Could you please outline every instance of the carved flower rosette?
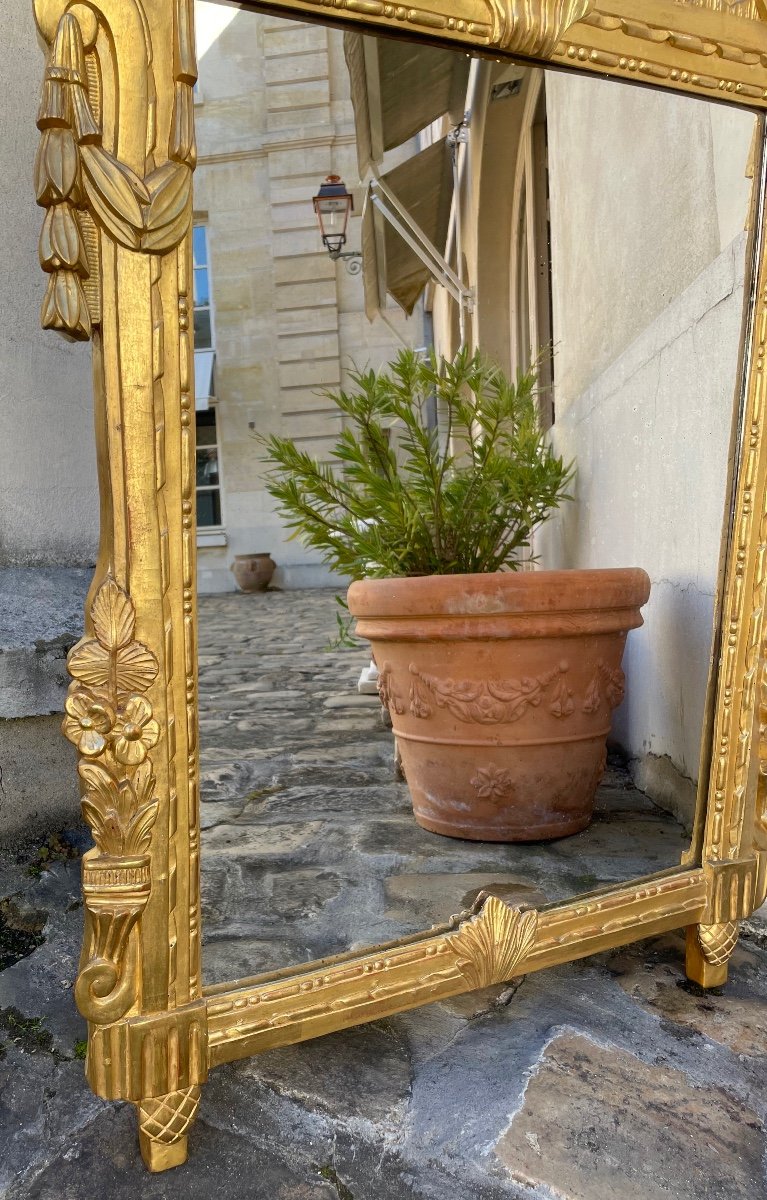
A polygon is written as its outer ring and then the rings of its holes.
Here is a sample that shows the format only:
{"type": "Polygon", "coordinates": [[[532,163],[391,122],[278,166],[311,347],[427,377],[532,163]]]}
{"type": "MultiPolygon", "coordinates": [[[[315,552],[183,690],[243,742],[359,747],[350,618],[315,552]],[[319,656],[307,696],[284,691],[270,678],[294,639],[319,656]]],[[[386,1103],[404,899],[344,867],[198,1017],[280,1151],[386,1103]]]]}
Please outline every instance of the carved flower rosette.
{"type": "Polygon", "coordinates": [[[65,706],[64,735],[78,747],[81,758],[78,768],[83,792],[82,811],[93,833],[95,848],[86,854],[83,867],[83,881],[91,938],[90,950],[76,985],[78,1008],[90,1020],[102,1023],[122,1016],[135,1000],[135,978],[129,962],[129,936],[148,900],[150,884],[148,852],[158,809],[150,752],[159,742],[160,728],[145,693],[158,675],[158,662],[150,650],[135,638],[135,610],[129,596],[110,578],[97,591],[91,612],[94,637],[85,637],[71,650],[67,665],[73,679],[65,706]]]}

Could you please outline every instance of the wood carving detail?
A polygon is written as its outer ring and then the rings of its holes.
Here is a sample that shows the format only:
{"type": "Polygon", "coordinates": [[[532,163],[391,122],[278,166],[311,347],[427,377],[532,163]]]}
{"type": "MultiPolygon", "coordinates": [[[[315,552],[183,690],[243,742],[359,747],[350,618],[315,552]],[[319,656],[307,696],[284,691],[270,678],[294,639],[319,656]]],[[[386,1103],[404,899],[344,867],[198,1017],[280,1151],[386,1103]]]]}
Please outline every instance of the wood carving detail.
{"type": "Polygon", "coordinates": [[[470,988],[482,988],[511,979],[529,954],[535,940],[538,918],[536,910],[523,911],[509,906],[491,894],[485,901],[479,913],[463,923],[457,932],[448,939],[451,948],[459,954],[457,966],[470,988]]]}
{"type": "Polygon", "coordinates": [[[66,11],[60,19],[47,64],[37,124],[42,133],[36,164],[35,180],[38,204],[47,209],[39,246],[41,267],[51,275],[42,308],[42,325],[80,341],[91,337],[92,318],[83,284],[98,268],[86,246],[89,217],[121,247],[140,252],[163,254],[176,247],[188,231],[191,218],[192,173],[197,159],[193,134],[191,86],[177,86],[169,158],[141,177],[102,146],[102,131],[94,113],[95,97],[91,97],[83,30],[75,14],[66,11]]]}
{"type": "Polygon", "coordinates": [[[492,43],[500,49],[536,57],[549,57],[562,37],[571,26],[582,20],[595,7],[595,0],[544,0],[536,5],[524,0],[489,0],[493,19],[492,43]]]}
{"type": "Polygon", "coordinates": [[[196,1085],[161,1096],[143,1099],[137,1106],[140,1132],[142,1136],[150,1141],[166,1146],[172,1145],[184,1137],[196,1117],[201,1097],[201,1088],[196,1085]]]}
{"type": "Polygon", "coordinates": [[[135,638],[135,610],[129,596],[110,578],[97,591],[90,613],[95,637],[84,637],[70,652],[67,669],[74,678],[67,697],[63,733],[80,751],[79,773],[83,787],[82,809],[97,846],[83,858],[83,879],[90,944],[74,991],[79,1009],[86,1018],[99,1024],[116,1020],[134,1004],[137,984],[135,966],[128,952],[130,935],[149,899],[150,881],[148,850],[159,807],[149,752],[159,742],[160,730],[144,693],[155,680],[159,667],[154,654],[135,638]]]}
{"type": "Polygon", "coordinates": [[[734,950],[738,940],[738,922],[731,921],[719,924],[698,926],[698,938],[703,956],[711,966],[722,966],[726,964],[734,950]]]}

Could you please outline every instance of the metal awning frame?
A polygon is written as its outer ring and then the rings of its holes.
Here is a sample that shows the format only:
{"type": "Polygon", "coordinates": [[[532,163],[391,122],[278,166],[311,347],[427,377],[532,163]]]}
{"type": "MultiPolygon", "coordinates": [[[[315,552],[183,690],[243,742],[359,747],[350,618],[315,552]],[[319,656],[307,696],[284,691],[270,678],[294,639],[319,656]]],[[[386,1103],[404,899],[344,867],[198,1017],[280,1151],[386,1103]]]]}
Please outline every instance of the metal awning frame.
{"type": "Polygon", "coordinates": [[[438,250],[401,203],[393,191],[373,166],[374,178],[369,185],[369,196],[376,209],[380,212],[418,257],[439,285],[445,288],[464,311],[473,312],[475,298],[473,289],[466,287],[438,250]]]}

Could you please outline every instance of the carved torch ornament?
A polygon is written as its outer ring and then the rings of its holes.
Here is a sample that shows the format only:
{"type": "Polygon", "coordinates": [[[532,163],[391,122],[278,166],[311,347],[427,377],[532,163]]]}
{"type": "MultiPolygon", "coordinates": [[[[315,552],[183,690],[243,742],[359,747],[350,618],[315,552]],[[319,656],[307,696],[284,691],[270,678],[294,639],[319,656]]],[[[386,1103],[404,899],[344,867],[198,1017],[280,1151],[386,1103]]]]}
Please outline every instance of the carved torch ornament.
{"type": "Polygon", "coordinates": [[[74,993],[82,1015],[96,1023],[112,1022],[125,1014],[135,1001],[136,972],[130,968],[129,940],[132,930],[149,899],[150,879],[149,847],[158,809],[150,753],[159,741],[160,729],[145,693],[158,674],[158,663],[152,652],[135,638],[135,609],[128,595],[110,578],[97,591],[90,615],[95,637],[82,639],[69,654],[68,669],[73,677],[65,707],[64,734],[80,751],[79,773],[83,788],[82,809],[97,845],[84,858],[83,880],[89,940],[74,993]]]}

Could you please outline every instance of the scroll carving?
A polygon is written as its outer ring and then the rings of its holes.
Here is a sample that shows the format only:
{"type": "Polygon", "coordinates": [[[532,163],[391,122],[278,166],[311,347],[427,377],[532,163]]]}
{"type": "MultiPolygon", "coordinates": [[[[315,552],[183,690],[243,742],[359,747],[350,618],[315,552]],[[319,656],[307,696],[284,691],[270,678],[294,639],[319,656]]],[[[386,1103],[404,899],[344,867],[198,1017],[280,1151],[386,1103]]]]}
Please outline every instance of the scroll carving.
{"type": "MultiPolygon", "coordinates": [[[[46,69],[37,124],[42,133],[35,173],[37,202],[47,210],[39,245],[40,264],[50,277],[42,309],[42,328],[57,330],[76,340],[89,340],[96,314],[88,303],[84,281],[96,282],[98,258],[97,243],[90,230],[91,221],[123,248],[160,255],[176,247],[188,230],[191,217],[192,173],[197,159],[193,132],[191,84],[176,88],[168,159],[142,177],[103,147],[101,128],[94,111],[97,107],[96,84],[86,65],[86,42],[79,18],[70,10],[60,17],[46,69]]],[[[186,79],[182,60],[180,83],[186,79]]]]}
{"type": "Polygon", "coordinates": [[[97,592],[90,612],[95,637],[82,639],[69,654],[68,668],[74,679],[65,705],[64,734],[80,751],[79,773],[83,788],[82,809],[97,846],[84,857],[83,881],[90,942],[74,992],[81,1014],[98,1024],[115,1020],[126,1013],[136,999],[135,963],[128,949],[132,931],[149,899],[150,881],[149,847],[159,807],[149,753],[159,741],[160,731],[145,693],[158,675],[158,663],[152,652],[135,638],[135,609],[129,597],[112,579],[107,579],[97,592]]]}

